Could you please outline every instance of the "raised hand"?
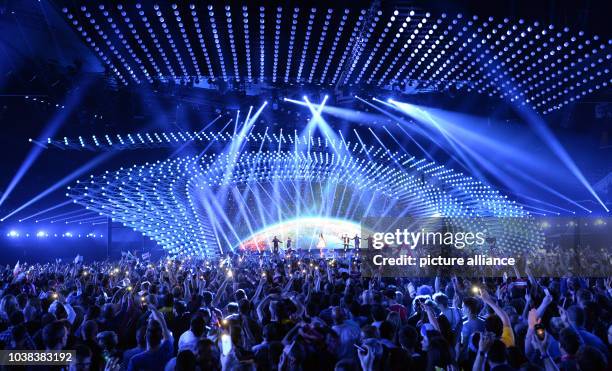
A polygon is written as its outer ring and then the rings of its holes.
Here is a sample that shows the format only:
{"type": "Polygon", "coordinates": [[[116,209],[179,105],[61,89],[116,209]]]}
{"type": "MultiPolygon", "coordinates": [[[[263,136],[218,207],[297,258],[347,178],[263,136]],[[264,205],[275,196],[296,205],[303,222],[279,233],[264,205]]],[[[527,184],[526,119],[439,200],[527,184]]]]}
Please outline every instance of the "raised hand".
{"type": "Polygon", "coordinates": [[[490,348],[495,338],[494,334],[489,332],[485,332],[487,333],[481,333],[479,342],[479,346],[478,348],[479,352],[487,352],[490,348]]]}
{"type": "Polygon", "coordinates": [[[548,289],[549,288],[544,287],[543,290],[545,294],[545,296],[543,300],[543,304],[544,302],[546,306],[547,305],[549,304],[553,301],[553,297],[548,289]]]}
{"type": "Polygon", "coordinates": [[[530,329],[534,329],[535,325],[540,323],[541,320],[538,318],[536,309],[531,309],[528,314],[528,328],[530,329]]]}
{"type": "Polygon", "coordinates": [[[371,347],[367,345],[363,345],[362,347],[363,348],[358,350],[358,355],[361,366],[364,371],[372,371],[375,357],[374,353],[371,348],[371,347]]]}
{"type": "Polygon", "coordinates": [[[106,362],[105,366],[104,371],[117,371],[121,370],[121,366],[118,358],[114,357],[112,358],[106,362]]]}
{"type": "Polygon", "coordinates": [[[492,302],[493,302],[493,298],[491,296],[485,288],[479,290],[479,295],[482,300],[486,303],[488,304],[492,302]]]}
{"type": "Polygon", "coordinates": [[[563,323],[568,324],[569,324],[567,313],[567,311],[562,306],[558,306],[558,310],[560,315],[560,317],[563,323]]]}
{"type": "Polygon", "coordinates": [[[529,290],[526,290],[524,298],[525,298],[526,304],[527,306],[530,302],[531,304],[531,296],[529,292],[529,290]]]}

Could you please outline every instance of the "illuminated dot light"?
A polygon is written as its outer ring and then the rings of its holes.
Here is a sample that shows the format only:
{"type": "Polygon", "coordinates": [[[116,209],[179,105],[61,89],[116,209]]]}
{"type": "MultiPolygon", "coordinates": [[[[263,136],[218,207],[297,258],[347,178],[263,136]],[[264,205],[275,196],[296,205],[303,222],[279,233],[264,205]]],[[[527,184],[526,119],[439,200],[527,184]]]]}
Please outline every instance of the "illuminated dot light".
{"type": "MultiPolygon", "coordinates": [[[[20,232],[16,230],[11,230],[5,235],[8,237],[13,239],[22,238],[27,238],[34,237],[39,239],[52,237],[59,238],[57,237],[66,238],[72,238],[76,236],[80,238],[84,236],[81,234],[75,234],[72,232],[67,232],[60,234],[56,233],[50,234],[48,231],[40,230],[33,234],[20,232]]],[[[104,238],[104,234],[90,232],[83,237],[90,238],[104,238]]]]}
{"type": "Polygon", "coordinates": [[[308,18],[307,26],[304,41],[302,48],[302,53],[300,59],[296,81],[298,82],[302,82],[301,77],[304,66],[306,62],[306,56],[310,42],[310,38],[312,31],[315,17],[316,13],[316,8],[311,8],[310,14],[308,18]]]}
{"type": "MultiPolygon", "coordinates": [[[[178,47],[175,43],[171,34],[169,26],[164,17],[160,7],[155,4],[156,9],[156,13],[159,22],[170,46],[171,50],[172,50],[182,72],[184,77],[189,76],[185,65],[181,56],[178,52],[178,47]]],[[[171,8],[176,9],[176,5],[174,3],[171,8]]],[[[172,76],[178,80],[180,76],[172,76]]]]}
{"type": "MultiPolygon", "coordinates": [[[[120,63],[127,71],[128,73],[136,83],[140,83],[140,79],[136,75],[134,71],[123,56],[111,41],[106,33],[102,30],[101,25],[97,23],[90,12],[88,12],[86,6],[81,6],[80,9],[94,29],[98,35],[108,47],[111,52],[113,53],[120,63]]],[[[111,18],[107,18],[107,22],[110,23],[111,27],[118,36],[121,35],[119,31],[116,27],[111,18]]],[[[108,17],[108,13],[105,13],[103,5],[100,5],[99,9],[102,10],[105,17],[108,17]]]]}
{"type": "MultiPolygon", "coordinates": [[[[116,77],[125,85],[128,85],[128,83],[121,73],[114,64],[111,60],[102,50],[102,49],[92,38],[71,12],[67,8],[63,8],[62,11],[65,15],[70,25],[74,27],[76,31],[80,33],[83,38],[90,46],[99,56],[105,64],[107,64],[111,70],[115,73],[116,77]]],[[[106,45],[108,44],[100,42],[100,44],[106,45]]],[[[95,30],[96,26],[93,27],[95,30]]]]}
{"type": "Polygon", "coordinates": [[[272,83],[276,83],[277,79],[278,65],[279,53],[279,49],[281,33],[282,16],[283,8],[281,7],[277,7],[277,11],[275,20],[274,37],[274,53],[273,58],[272,79],[272,83]]]}
{"type": "MultiPolygon", "coordinates": [[[[452,67],[448,70],[445,76],[447,78],[452,74],[459,72],[453,80],[446,83],[444,88],[447,88],[454,84],[460,83],[465,74],[470,68],[475,66],[476,62],[480,62],[484,55],[482,54],[474,60],[471,60],[471,57],[477,54],[479,49],[486,43],[487,37],[481,38],[480,35],[483,32],[484,28],[489,26],[488,22],[483,23],[483,27],[478,27],[475,32],[471,32],[471,26],[472,28],[479,17],[474,16],[472,20],[467,21],[466,25],[458,33],[462,35],[467,35],[467,40],[460,44],[458,50],[461,51],[465,50],[466,52],[463,57],[452,67]],[[472,44],[474,44],[472,49],[468,50],[472,44]],[[464,63],[468,66],[463,67],[464,63]]],[[[503,28],[505,23],[501,23],[497,25],[497,29],[490,30],[493,35],[503,28]]],[[[474,86],[481,84],[483,80],[481,79],[473,83],[474,86]]],[[[498,56],[503,55],[504,51],[500,51],[498,56]]],[[[490,50],[485,50],[485,54],[489,54],[490,50]]],[[[468,87],[468,91],[471,91],[471,87],[468,87]]],[[[494,44],[490,46],[494,48],[494,44]]],[[[494,59],[498,59],[497,55],[494,59]]]]}
{"type": "Polygon", "coordinates": [[[229,5],[225,7],[226,23],[227,25],[229,41],[230,41],[230,48],[232,56],[233,63],[234,69],[234,79],[238,82],[240,81],[240,77],[236,46],[234,40],[234,32],[232,24],[231,12],[231,8],[229,5]]]}
{"type": "MultiPolygon", "coordinates": [[[[136,4],[136,8],[139,9],[138,12],[143,24],[147,31],[151,39],[163,61],[170,76],[174,78],[176,75],[164,50],[152,26],[144,12],[140,4],[136,4]]],[[[147,54],[149,58],[154,60],[153,55],[147,54]]],[[[160,78],[164,79],[163,74],[160,78]]]]}
{"type": "MultiPolygon", "coordinates": [[[[373,33],[383,11],[378,11],[377,16],[374,17],[366,35],[359,43],[357,48],[357,52],[353,59],[348,72],[344,80],[344,83],[348,83],[350,78],[355,70],[367,44],[370,37],[373,33]]],[[[364,64],[360,69],[361,71],[354,83],[359,82],[364,72],[368,67],[373,57],[380,47],[395,19],[398,12],[394,11],[393,15],[390,17],[389,21],[385,26],[371,52],[364,64]]]]}
{"type": "Polygon", "coordinates": [[[291,67],[296,36],[296,30],[298,22],[298,18],[300,9],[296,7],[294,10],[291,21],[291,28],[289,36],[289,41],[287,55],[287,59],[285,75],[284,81],[287,83],[289,82],[289,79],[291,67]]]}
{"type": "Polygon", "coordinates": [[[328,57],[327,61],[325,65],[319,82],[323,84],[325,80],[331,63],[334,57],[335,52],[338,48],[339,41],[343,33],[350,11],[346,8],[342,17],[339,23],[338,30],[335,37],[331,47],[331,52],[328,57]]]}
{"type": "MultiPolygon", "coordinates": [[[[68,196],[88,209],[133,229],[157,242],[173,255],[190,256],[217,255],[221,248],[214,229],[221,227],[207,215],[217,215],[204,194],[227,187],[258,187],[267,192],[273,192],[274,182],[323,182],[350,187],[357,194],[369,192],[370,198],[359,198],[357,207],[365,208],[373,194],[397,204],[398,210],[409,211],[414,216],[428,216],[467,217],[459,223],[479,223],[475,217],[528,217],[498,225],[501,245],[514,252],[543,243],[543,237],[526,210],[496,190],[468,176],[427,160],[373,146],[365,146],[360,141],[332,140],[310,136],[299,137],[296,132],[291,142],[285,140],[282,133],[268,135],[267,130],[263,135],[259,132],[248,135],[246,141],[270,143],[279,150],[256,150],[238,153],[205,153],[200,156],[186,156],[132,166],[81,180],[68,189],[68,196]]],[[[230,139],[229,134],[219,133],[214,135],[201,134],[209,140],[230,139]]],[[[346,211],[339,208],[332,217],[343,218],[346,211]]],[[[251,148],[264,147],[257,144],[251,148]]],[[[254,225],[258,223],[254,220],[249,220],[254,225]]]]}
{"type": "Polygon", "coordinates": [[[203,34],[200,25],[200,19],[198,13],[195,9],[195,5],[190,5],[191,14],[193,22],[198,38],[202,52],[204,55],[206,63],[209,73],[209,77],[215,82],[215,76],[210,58],[207,47],[206,47],[203,34]]]}
{"type": "MultiPolygon", "coordinates": [[[[426,58],[434,53],[436,48],[442,49],[444,45],[444,39],[449,33],[453,28],[452,22],[449,22],[446,29],[437,36],[437,40],[430,45],[429,49],[425,52],[424,57],[426,58]]],[[[428,75],[432,73],[433,70],[436,65],[442,58],[446,52],[445,50],[440,50],[433,58],[431,63],[424,68],[421,73],[417,78],[417,80],[426,80],[428,75]]],[[[437,23],[431,27],[433,28],[427,32],[433,39],[435,30],[439,28],[442,23],[444,18],[446,17],[445,13],[435,22],[437,23]]],[[[453,41],[451,39],[448,43],[452,46],[453,41]]]]}
{"type": "Polygon", "coordinates": [[[217,27],[214,11],[212,5],[208,5],[207,10],[208,8],[208,14],[214,41],[217,50],[217,54],[219,58],[219,63],[221,70],[221,75],[223,80],[227,81],[228,77],[227,76],[226,67],[221,45],[221,41],[217,27]]]}
{"type": "Polygon", "coordinates": [[[252,67],[250,47],[250,38],[248,20],[248,10],[247,6],[243,6],[242,9],[243,22],[244,26],[245,44],[246,55],[247,67],[247,81],[251,83],[253,82],[252,71],[252,67]]]}
{"type": "MultiPolygon", "coordinates": [[[[151,54],[147,45],[143,40],[143,39],[138,32],[136,26],[132,23],[125,10],[121,12],[122,16],[120,17],[123,21],[125,26],[129,29],[134,39],[142,51],[147,60],[151,65],[156,72],[159,78],[163,78],[163,74],[159,66],[151,54]]],[[[142,67],[143,72],[147,70],[144,64],[139,58],[140,63],[142,67]]],[[[149,82],[152,82],[152,78],[147,74],[149,82]]],[[[131,56],[135,59],[137,58],[136,54],[131,56]]],[[[137,9],[141,8],[137,3],[137,9]]],[[[126,44],[128,39],[123,39],[126,40],[126,44]]],[[[138,11],[143,13],[142,11],[138,11]]]]}
{"type": "MultiPolygon", "coordinates": [[[[422,28],[426,21],[426,18],[422,18],[416,25],[413,30],[411,34],[404,45],[403,49],[409,51],[412,46],[411,43],[416,42],[418,36],[419,38],[422,34],[422,28]]],[[[393,77],[390,82],[393,83],[398,82],[405,69],[412,65],[410,63],[402,63],[393,77]]],[[[422,45],[424,39],[417,45],[417,49],[413,49],[413,51],[405,62],[412,61],[414,57],[418,51],[418,46],[422,45]]],[[[385,79],[381,78],[377,84],[382,85],[385,79]]],[[[414,12],[412,10],[410,16],[414,16],[414,12]]]]}
{"type": "MultiPolygon", "coordinates": [[[[488,32],[481,40],[481,42],[476,44],[472,51],[467,53],[467,55],[471,55],[477,53],[477,49],[485,47],[484,53],[480,53],[480,60],[484,60],[488,54],[490,54],[492,50],[495,50],[495,45],[499,45],[499,40],[493,41],[494,37],[498,32],[503,32],[504,23],[499,23],[496,27],[492,27],[488,32]],[[489,48],[486,47],[486,43],[489,43],[489,48]]],[[[474,81],[466,90],[471,91],[484,81],[483,79],[476,80],[477,75],[484,71],[484,68],[489,68],[489,65],[502,56],[506,52],[502,49],[488,61],[482,64],[480,68],[475,70],[467,79],[469,81],[474,81]]],[[[461,80],[466,73],[476,66],[475,60],[473,61],[459,72],[457,80],[461,80]]],[[[486,28],[492,25],[493,20],[492,16],[487,22],[483,22],[482,27],[477,28],[478,34],[486,28]]],[[[477,34],[473,33],[466,43],[458,48],[462,49],[476,39],[477,34]]],[[[474,18],[474,21],[468,21],[466,26],[462,28],[466,30],[473,25],[477,18],[474,18]]],[[[463,65],[468,60],[465,56],[459,61],[459,65],[463,65]]],[[[491,76],[494,71],[488,71],[484,77],[485,79],[491,76]]],[[[447,82],[444,88],[449,88],[452,84],[447,82]]],[[[478,92],[484,94],[485,89],[479,89],[478,92]]],[[[451,70],[444,76],[448,76],[453,71],[451,70]]],[[[512,30],[507,30],[506,32],[512,34],[512,30]]],[[[490,82],[488,81],[486,86],[490,86],[490,82]]],[[[496,92],[492,92],[492,94],[499,94],[496,92]]],[[[503,35],[501,37],[506,38],[503,35]]]]}
{"type": "Polygon", "coordinates": [[[175,5],[173,5],[174,13],[177,24],[182,36],[185,46],[192,61],[193,66],[197,77],[200,78],[203,76],[200,70],[197,58],[189,40],[184,22],[185,22],[181,16],[179,11],[175,5]]]}
{"type": "Polygon", "coordinates": [[[315,53],[314,58],[312,62],[311,69],[308,79],[308,83],[312,83],[314,76],[319,60],[321,56],[321,52],[326,38],[330,23],[333,11],[332,9],[328,9],[326,14],[324,23],[319,40],[315,53]]]}
{"type": "MultiPolygon", "coordinates": [[[[403,33],[407,28],[411,21],[411,17],[407,16],[401,25],[392,41],[388,44],[386,49],[382,57],[378,59],[378,62],[372,71],[367,81],[368,84],[371,84],[375,76],[383,65],[387,58],[391,53],[397,42],[400,40],[403,33]]],[[[397,53],[394,60],[387,71],[394,66],[398,59],[400,58],[401,54],[397,53]]],[[[372,53],[368,59],[367,64],[369,65],[372,61],[376,53],[372,53]]],[[[382,43],[383,40],[380,37],[376,47],[378,48],[384,45],[382,43]]],[[[358,78],[359,81],[362,75],[366,72],[366,69],[362,69],[358,78]]],[[[407,45],[405,45],[400,51],[402,54],[407,46],[407,45]]],[[[386,79],[386,74],[383,74],[382,80],[386,79]]]]}
{"type": "Polygon", "coordinates": [[[259,9],[259,28],[260,36],[259,40],[260,52],[260,68],[259,81],[264,83],[265,79],[265,7],[261,6],[259,9]]]}
{"type": "Polygon", "coordinates": [[[335,84],[340,75],[343,66],[345,62],[348,58],[349,53],[351,52],[355,43],[359,43],[358,37],[361,26],[364,19],[364,14],[366,14],[366,10],[361,10],[350,37],[349,41],[346,46],[342,55],[341,54],[340,60],[330,84],[331,85],[335,84]]]}
{"type": "MultiPolygon", "coordinates": [[[[141,70],[146,79],[152,84],[153,80],[150,75],[147,69],[144,65],[142,61],[136,54],[113,19],[110,15],[108,11],[104,10],[104,6],[100,6],[99,9],[103,16],[121,42],[121,43],[128,53],[136,63],[141,70]]],[[[122,5],[117,5],[117,9],[119,10],[121,15],[120,19],[124,19],[127,15],[127,14],[123,9],[122,5]]],[[[134,73],[129,66],[125,66],[138,83],[139,82],[134,73]]],[[[127,23],[129,28],[130,24],[128,19],[127,23]]],[[[90,16],[90,14],[86,12],[86,16],[90,16]]]]}
{"type": "MultiPolygon", "coordinates": [[[[440,91],[456,88],[526,106],[545,114],[561,108],[609,85],[611,78],[610,65],[612,41],[563,26],[508,18],[498,19],[460,14],[434,14],[418,8],[376,10],[373,14],[366,10],[284,7],[278,6],[269,9],[270,25],[266,27],[266,7],[240,6],[241,18],[233,17],[230,6],[181,4],[135,4],[131,6],[115,5],[73,6],[62,9],[66,21],[96,53],[120,84],[174,81],[184,81],[195,77],[254,82],[256,73],[258,82],[294,84],[340,85],[373,84],[384,89],[417,89],[421,91],[440,91]],[[274,50],[266,50],[266,37],[274,50]]],[[[231,83],[231,88],[241,89],[244,85],[231,83]]]]}
{"type": "MultiPolygon", "coordinates": [[[[442,50],[433,58],[434,64],[432,65],[428,65],[426,69],[419,78],[422,79],[429,79],[435,81],[438,77],[453,61],[459,54],[456,52],[445,59],[444,56],[447,56],[449,50],[459,38],[455,37],[450,37],[452,31],[454,27],[460,28],[462,16],[460,13],[453,21],[448,23],[446,30],[439,36],[439,40],[437,40],[436,45],[439,41],[441,44],[446,37],[448,39],[444,45],[442,50]],[[438,69],[434,70],[434,65],[438,65],[438,69]]],[[[442,18],[446,18],[446,14],[442,14],[442,18]]],[[[436,87],[440,86],[436,83],[436,87]]]]}

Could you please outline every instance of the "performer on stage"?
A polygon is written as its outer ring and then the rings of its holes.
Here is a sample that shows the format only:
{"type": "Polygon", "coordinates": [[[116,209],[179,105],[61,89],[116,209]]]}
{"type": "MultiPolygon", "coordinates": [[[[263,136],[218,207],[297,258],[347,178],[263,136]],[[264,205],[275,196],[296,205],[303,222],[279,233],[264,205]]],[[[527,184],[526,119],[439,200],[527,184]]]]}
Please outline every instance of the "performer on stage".
{"type": "Polygon", "coordinates": [[[369,236],[366,238],[367,242],[367,247],[368,249],[372,249],[373,247],[373,237],[371,236],[369,236]]]}
{"type": "Polygon", "coordinates": [[[343,234],[342,238],[343,246],[343,250],[346,255],[347,250],[348,252],[350,241],[350,236],[349,238],[348,234],[343,234]]]}
{"type": "Polygon", "coordinates": [[[320,251],[320,256],[323,257],[323,249],[327,248],[326,247],[326,242],[324,238],[322,233],[320,233],[319,238],[319,240],[317,244],[317,247],[320,251]]]}
{"type": "Polygon", "coordinates": [[[288,237],[286,243],[287,254],[290,255],[293,253],[292,246],[292,241],[291,237],[288,237]]]}
{"type": "Polygon", "coordinates": [[[360,249],[360,242],[361,238],[360,238],[357,233],[353,238],[355,251],[360,249]]]}
{"type": "Polygon", "coordinates": [[[276,255],[278,255],[279,249],[279,243],[281,243],[281,241],[276,237],[278,236],[274,236],[274,239],[272,240],[273,244],[273,253],[276,255]]]}

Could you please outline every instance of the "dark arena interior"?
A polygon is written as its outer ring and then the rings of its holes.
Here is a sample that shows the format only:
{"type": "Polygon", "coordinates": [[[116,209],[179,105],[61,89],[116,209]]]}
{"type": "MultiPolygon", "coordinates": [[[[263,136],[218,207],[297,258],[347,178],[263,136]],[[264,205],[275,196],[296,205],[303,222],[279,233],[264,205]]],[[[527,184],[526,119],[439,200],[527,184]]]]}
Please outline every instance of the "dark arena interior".
{"type": "Polygon", "coordinates": [[[601,371],[612,369],[612,154],[612,2],[591,0],[374,0],[368,1],[252,0],[0,0],[0,285],[0,370],[179,370],[496,371],[519,370],[601,371]]]}

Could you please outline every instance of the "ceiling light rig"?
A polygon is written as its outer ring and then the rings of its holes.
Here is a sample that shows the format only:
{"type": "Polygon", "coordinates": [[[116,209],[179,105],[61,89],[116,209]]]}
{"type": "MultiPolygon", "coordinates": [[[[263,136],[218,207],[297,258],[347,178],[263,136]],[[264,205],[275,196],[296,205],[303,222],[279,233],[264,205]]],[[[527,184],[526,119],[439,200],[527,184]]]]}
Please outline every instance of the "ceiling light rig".
{"type": "Polygon", "coordinates": [[[504,100],[546,114],[608,87],[611,77],[612,40],[559,25],[515,19],[429,12],[425,9],[387,7],[372,9],[289,6],[257,7],[220,5],[128,3],[124,5],[82,4],[57,0],[68,23],[96,53],[120,83],[182,82],[195,78],[228,81],[230,89],[244,89],[246,84],[311,84],[323,86],[373,86],[407,93],[459,89],[504,100]]]}

